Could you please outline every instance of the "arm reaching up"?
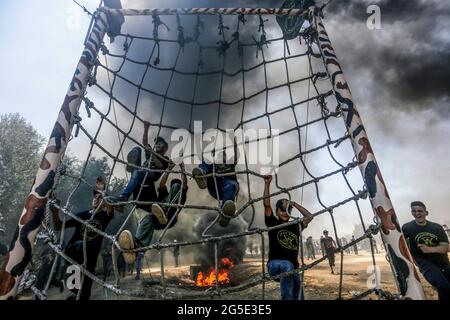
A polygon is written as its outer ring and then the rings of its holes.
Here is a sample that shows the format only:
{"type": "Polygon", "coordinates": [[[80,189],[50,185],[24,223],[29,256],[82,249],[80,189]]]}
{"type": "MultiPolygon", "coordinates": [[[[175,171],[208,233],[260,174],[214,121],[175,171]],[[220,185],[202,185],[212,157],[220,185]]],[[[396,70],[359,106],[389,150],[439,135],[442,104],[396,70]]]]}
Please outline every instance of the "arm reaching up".
{"type": "Polygon", "coordinates": [[[264,177],[265,186],[264,191],[264,198],[263,202],[265,211],[265,216],[268,217],[272,216],[273,215],[273,211],[271,207],[270,200],[270,184],[272,180],[272,176],[270,175],[268,175],[264,177]]]}
{"type": "Polygon", "coordinates": [[[143,136],[142,143],[145,149],[150,148],[151,150],[151,148],[148,142],[148,134],[150,123],[146,121],[144,121],[144,131],[143,136]]]}
{"type": "MultiPolygon", "coordinates": [[[[164,172],[164,173],[160,181],[159,187],[163,187],[166,186],[167,181],[170,174],[170,172],[164,172]]],[[[175,165],[171,160],[168,165],[168,170],[172,170],[174,167],[175,165]]]]}
{"type": "Polygon", "coordinates": [[[307,227],[309,223],[313,220],[313,215],[305,208],[294,201],[291,202],[291,203],[303,216],[304,217],[303,222],[303,226],[306,227],[307,227]]]}

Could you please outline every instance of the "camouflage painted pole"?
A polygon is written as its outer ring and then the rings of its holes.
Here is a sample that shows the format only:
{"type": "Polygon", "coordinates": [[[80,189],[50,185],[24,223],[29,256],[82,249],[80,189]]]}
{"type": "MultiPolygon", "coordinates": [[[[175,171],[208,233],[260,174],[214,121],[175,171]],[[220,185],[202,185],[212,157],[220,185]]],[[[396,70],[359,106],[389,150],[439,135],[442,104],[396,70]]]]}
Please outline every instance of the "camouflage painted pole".
{"type": "Polygon", "coordinates": [[[316,8],[310,7],[310,20],[316,33],[318,43],[327,72],[330,77],[336,97],[342,108],[347,129],[350,136],[355,153],[358,159],[359,166],[369,193],[371,204],[378,222],[381,223],[381,233],[383,241],[391,258],[390,262],[396,274],[396,280],[401,293],[405,298],[421,300],[426,299],[425,295],[410,253],[403,235],[385,184],[378,166],[366,132],[354,102],[352,95],[337,58],[328,35],[316,8]]]}
{"type": "Polygon", "coordinates": [[[15,296],[21,278],[32,256],[34,241],[44,216],[47,200],[54,182],[56,171],[62,160],[79,109],[87,82],[93,67],[110,20],[111,16],[106,10],[99,9],[96,14],[94,25],[87,41],[66,95],[43,156],[30,193],[27,198],[12,242],[10,251],[5,257],[0,272],[0,300],[11,298],[15,296]]]}

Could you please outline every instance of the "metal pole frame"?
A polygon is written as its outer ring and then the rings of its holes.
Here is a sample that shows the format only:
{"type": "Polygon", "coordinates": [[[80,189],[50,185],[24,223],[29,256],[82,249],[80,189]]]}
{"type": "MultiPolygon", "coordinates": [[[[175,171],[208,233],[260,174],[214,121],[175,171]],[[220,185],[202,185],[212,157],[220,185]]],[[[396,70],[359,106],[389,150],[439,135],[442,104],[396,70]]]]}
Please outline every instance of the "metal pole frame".
{"type": "Polygon", "coordinates": [[[24,207],[12,243],[12,247],[5,257],[0,272],[0,300],[10,299],[15,297],[22,276],[32,256],[35,238],[40,228],[41,223],[44,217],[46,204],[53,185],[57,169],[61,163],[74,125],[76,121],[81,103],[89,77],[94,66],[105,34],[107,32],[112,15],[108,10],[100,8],[95,14],[95,22],[84,45],[84,49],[66,95],[50,137],[30,192],[26,199],[24,207]]]}
{"type": "Polygon", "coordinates": [[[316,38],[326,70],[330,78],[337,101],[340,105],[344,114],[345,124],[358,160],[358,165],[363,176],[370,200],[376,219],[381,225],[381,237],[390,256],[390,263],[395,273],[396,282],[402,296],[408,299],[422,300],[426,299],[418,274],[404,237],[392,203],[378,165],[360,116],[358,112],[348,85],[321,18],[319,9],[312,6],[309,10],[309,20],[316,33],[316,38]]]}

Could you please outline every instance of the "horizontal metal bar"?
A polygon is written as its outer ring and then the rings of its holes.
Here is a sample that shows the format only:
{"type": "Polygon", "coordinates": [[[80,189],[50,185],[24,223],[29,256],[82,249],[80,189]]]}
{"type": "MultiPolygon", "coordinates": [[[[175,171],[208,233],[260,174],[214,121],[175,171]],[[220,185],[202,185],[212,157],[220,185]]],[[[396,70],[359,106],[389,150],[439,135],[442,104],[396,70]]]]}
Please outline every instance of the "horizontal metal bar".
{"type": "Polygon", "coordinates": [[[102,8],[101,10],[105,9],[114,14],[121,14],[125,16],[154,15],[195,15],[199,14],[206,15],[214,15],[218,14],[227,15],[274,15],[297,16],[307,16],[309,10],[301,9],[267,8],[160,8],[138,9],[120,9],[102,8]]]}

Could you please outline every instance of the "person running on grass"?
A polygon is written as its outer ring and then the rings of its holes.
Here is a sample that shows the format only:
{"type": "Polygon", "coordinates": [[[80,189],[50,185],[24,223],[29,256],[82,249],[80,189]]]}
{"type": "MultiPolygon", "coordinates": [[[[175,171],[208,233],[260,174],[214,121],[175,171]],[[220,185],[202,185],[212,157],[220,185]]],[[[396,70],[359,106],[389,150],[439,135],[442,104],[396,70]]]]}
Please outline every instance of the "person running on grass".
{"type": "Polygon", "coordinates": [[[331,271],[332,274],[334,274],[335,260],[336,244],[333,238],[329,236],[328,230],[324,230],[323,233],[323,237],[321,240],[321,245],[325,254],[327,257],[331,271]]]}

